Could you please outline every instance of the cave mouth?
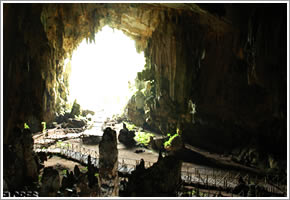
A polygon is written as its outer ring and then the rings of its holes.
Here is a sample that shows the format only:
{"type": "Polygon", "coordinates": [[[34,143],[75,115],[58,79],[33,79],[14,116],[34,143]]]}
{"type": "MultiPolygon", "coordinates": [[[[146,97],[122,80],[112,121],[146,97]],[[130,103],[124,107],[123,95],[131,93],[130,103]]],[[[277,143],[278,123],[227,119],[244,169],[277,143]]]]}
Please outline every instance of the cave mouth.
{"type": "Polygon", "coordinates": [[[69,83],[69,102],[71,105],[75,99],[83,109],[88,109],[93,111],[96,113],[102,111],[103,117],[111,117],[116,114],[122,114],[129,99],[135,91],[135,80],[137,73],[144,69],[145,61],[144,52],[137,53],[135,45],[135,41],[128,37],[120,30],[114,29],[108,26],[104,26],[99,32],[95,34],[94,42],[88,43],[85,38],[73,53],[70,61],[71,65],[71,71],[69,83]]]}

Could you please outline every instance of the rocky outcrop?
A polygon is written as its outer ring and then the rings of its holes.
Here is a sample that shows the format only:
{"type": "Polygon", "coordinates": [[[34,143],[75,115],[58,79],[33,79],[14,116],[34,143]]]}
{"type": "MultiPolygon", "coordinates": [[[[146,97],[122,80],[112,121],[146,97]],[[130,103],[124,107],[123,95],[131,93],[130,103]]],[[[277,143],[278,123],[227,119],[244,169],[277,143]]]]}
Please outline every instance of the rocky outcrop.
{"type": "MultiPolygon", "coordinates": [[[[157,106],[150,109],[150,120],[152,125],[164,133],[174,131],[180,122],[186,129],[183,136],[187,141],[195,145],[215,151],[228,152],[239,146],[244,146],[253,140],[264,150],[267,145],[263,141],[270,141],[274,135],[278,136],[280,141],[286,141],[285,111],[286,89],[286,67],[281,55],[285,55],[285,46],[279,38],[285,38],[285,24],[285,11],[280,5],[274,8],[281,11],[279,15],[267,5],[255,8],[250,6],[241,7],[237,6],[227,7],[226,20],[218,20],[219,28],[210,22],[204,23],[199,14],[188,13],[184,12],[180,15],[167,16],[170,23],[161,23],[153,34],[145,51],[146,57],[150,58],[148,66],[153,71],[156,88],[155,102],[157,106]],[[277,124],[278,132],[274,131],[269,135],[270,129],[266,130],[266,123],[277,124]],[[277,19],[281,20],[280,24],[273,25],[277,19]],[[238,9],[239,7],[242,11],[249,10],[250,12],[241,13],[238,9]],[[196,19],[189,21],[191,15],[196,19]],[[278,44],[283,47],[278,49],[278,44]],[[272,41],[270,37],[276,37],[272,41]],[[267,61],[263,59],[266,55],[267,61]],[[258,67],[260,72],[256,73],[258,67]]],[[[272,144],[271,150],[268,147],[267,151],[277,151],[285,158],[286,142],[281,145],[272,144]]]]}
{"type": "Polygon", "coordinates": [[[140,163],[132,173],[129,177],[127,185],[125,192],[127,196],[141,196],[145,197],[172,196],[176,196],[175,191],[176,192],[181,182],[181,166],[182,162],[178,158],[174,156],[168,156],[166,157],[159,157],[159,159],[156,163],[155,162],[151,168],[145,169],[144,164],[144,160],[140,162],[140,163]]]}
{"type": "Polygon", "coordinates": [[[125,123],[123,123],[123,129],[120,130],[118,137],[119,142],[120,142],[126,145],[134,145],[136,143],[134,139],[135,135],[135,132],[131,130],[129,131],[127,128],[125,123]]]}
{"type": "Polygon", "coordinates": [[[52,168],[53,167],[46,167],[44,169],[42,177],[41,182],[40,196],[47,197],[56,197],[57,195],[57,193],[60,188],[60,179],[59,174],[57,170],[52,168]]]}
{"type": "Polygon", "coordinates": [[[37,155],[34,154],[33,149],[33,142],[30,130],[28,129],[21,130],[19,127],[14,127],[14,133],[18,136],[14,138],[14,142],[8,146],[4,144],[4,150],[5,154],[4,161],[4,178],[6,181],[7,185],[11,190],[16,189],[20,190],[23,186],[27,186],[31,185],[38,180],[38,176],[39,172],[37,155]]]}
{"type": "Polygon", "coordinates": [[[98,178],[99,180],[100,196],[104,197],[117,196],[119,195],[119,189],[118,168],[118,160],[117,139],[116,132],[110,128],[106,128],[104,131],[103,137],[99,145],[99,155],[100,153],[99,162],[99,174],[98,178]]]}

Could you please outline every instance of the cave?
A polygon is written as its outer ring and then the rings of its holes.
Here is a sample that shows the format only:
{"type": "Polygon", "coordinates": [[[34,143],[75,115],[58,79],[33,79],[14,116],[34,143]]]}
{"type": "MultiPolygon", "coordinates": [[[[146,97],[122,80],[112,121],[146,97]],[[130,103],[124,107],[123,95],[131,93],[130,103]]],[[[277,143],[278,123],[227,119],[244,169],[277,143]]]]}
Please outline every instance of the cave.
{"type": "MultiPolygon", "coordinates": [[[[2,99],[3,112],[2,127],[3,177],[1,184],[4,197],[81,197],[106,197],[110,196],[131,197],[265,197],[287,197],[287,154],[287,12],[288,3],[100,3],[5,3],[1,4],[3,11],[2,99]],[[120,31],[135,42],[136,52],[144,52],[145,63],[142,69],[135,74],[134,92],[127,103],[123,113],[101,121],[98,133],[84,137],[84,133],[97,130],[91,117],[96,113],[84,109],[77,101],[69,103],[71,69],[68,62],[82,41],[98,44],[95,40],[96,35],[105,25],[120,31]],[[54,141],[41,146],[36,145],[37,137],[44,141],[54,141]],[[66,169],[65,164],[75,167],[66,169]],[[80,137],[66,139],[71,135],[80,137]],[[56,141],[53,137],[63,138],[56,141]]],[[[119,84],[107,76],[103,84],[119,84]]],[[[93,89],[91,93],[101,92],[93,89]]]]}

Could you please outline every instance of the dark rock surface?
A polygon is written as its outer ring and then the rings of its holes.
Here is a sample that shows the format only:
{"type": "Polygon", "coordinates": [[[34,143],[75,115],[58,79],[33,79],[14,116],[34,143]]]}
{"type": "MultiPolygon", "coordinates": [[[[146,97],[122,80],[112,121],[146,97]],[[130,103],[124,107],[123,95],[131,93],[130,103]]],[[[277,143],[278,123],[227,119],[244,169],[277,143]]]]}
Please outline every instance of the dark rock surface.
{"type": "Polygon", "coordinates": [[[99,161],[99,176],[98,176],[100,191],[100,196],[105,197],[114,196],[118,196],[119,194],[119,189],[118,168],[118,158],[117,139],[116,132],[110,128],[106,128],[103,135],[102,139],[99,145],[99,152],[100,156],[99,161]]]}
{"type": "Polygon", "coordinates": [[[178,158],[174,156],[168,156],[164,157],[160,157],[158,161],[149,168],[145,169],[144,164],[143,158],[140,163],[132,173],[129,177],[127,185],[125,192],[125,195],[130,197],[137,196],[137,197],[144,196],[142,197],[174,196],[181,182],[181,166],[182,162],[178,158]]]}
{"type": "Polygon", "coordinates": [[[54,169],[51,167],[46,167],[44,169],[41,181],[41,184],[40,195],[44,197],[53,197],[57,196],[57,193],[60,188],[60,179],[58,171],[54,169]]]}
{"type": "Polygon", "coordinates": [[[130,130],[130,132],[127,128],[125,123],[123,123],[123,127],[120,131],[118,137],[119,142],[120,142],[126,145],[134,145],[136,143],[134,139],[135,135],[135,132],[130,130]]]}

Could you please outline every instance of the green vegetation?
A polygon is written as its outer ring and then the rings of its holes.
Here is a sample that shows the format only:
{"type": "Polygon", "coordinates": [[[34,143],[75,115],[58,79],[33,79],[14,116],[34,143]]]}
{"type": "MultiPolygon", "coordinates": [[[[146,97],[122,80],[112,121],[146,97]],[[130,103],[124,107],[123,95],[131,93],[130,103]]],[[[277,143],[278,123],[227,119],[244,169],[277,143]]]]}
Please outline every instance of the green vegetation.
{"type": "Polygon", "coordinates": [[[94,176],[97,178],[99,175],[99,173],[95,173],[94,176]]]}
{"type": "Polygon", "coordinates": [[[125,123],[127,128],[129,131],[134,130],[138,129],[137,128],[135,125],[128,122],[123,122],[125,123]]]}
{"type": "Polygon", "coordinates": [[[138,131],[138,132],[134,138],[137,142],[137,143],[142,144],[146,146],[148,146],[148,145],[150,141],[150,137],[155,135],[153,135],[153,134],[145,132],[142,132],[138,131]]]}
{"type": "Polygon", "coordinates": [[[80,168],[81,173],[85,173],[89,170],[88,169],[87,167],[82,167],[84,168],[80,168]]]}
{"type": "Polygon", "coordinates": [[[164,143],[164,147],[166,148],[170,147],[173,140],[175,138],[180,135],[177,133],[171,136],[171,135],[169,132],[168,135],[169,136],[171,137],[166,141],[164,143]]]}
{"type": "Polygon", "coordinates": [[[67,169],[62,170],[62,173],[60,174],[65,175],[67,174],[67,169]]]}
{"type": "Polygon", "coordinates": [[[24,129],[30,129],[29,125],[26,123],[24,123],[24,129]]]}
{"type": "Polygon", "coordinates": [[[73,146],[69,143],[65,143],[61,141],[57,141],[56,146],[59,147],[68,147],[68,148],[73,146]]]}
{"type": "Polygon", "coordinates": [[[42,128],[42,133],[45,133],[46,131],[46,122],[41,122],[43,129],[42,128]]]}
{"type": "Polygon", "coordinates": [[[38,177],[38,181],[40,184],[42,177],[42,175],[39,175],[38,177]]]}

